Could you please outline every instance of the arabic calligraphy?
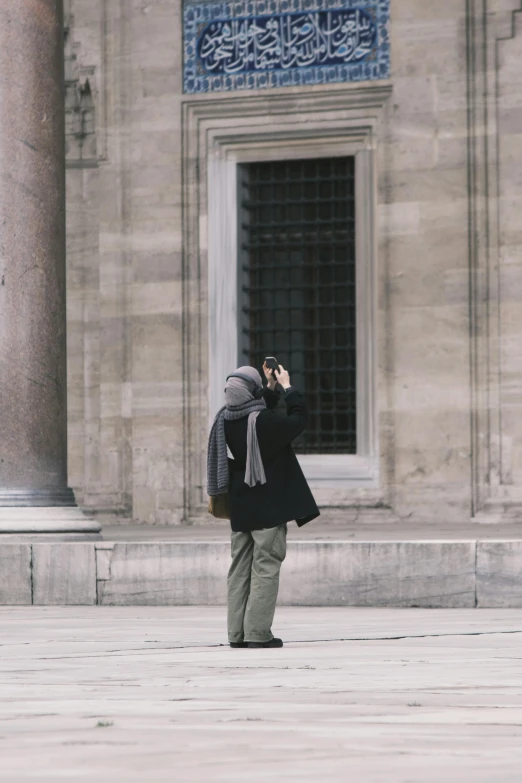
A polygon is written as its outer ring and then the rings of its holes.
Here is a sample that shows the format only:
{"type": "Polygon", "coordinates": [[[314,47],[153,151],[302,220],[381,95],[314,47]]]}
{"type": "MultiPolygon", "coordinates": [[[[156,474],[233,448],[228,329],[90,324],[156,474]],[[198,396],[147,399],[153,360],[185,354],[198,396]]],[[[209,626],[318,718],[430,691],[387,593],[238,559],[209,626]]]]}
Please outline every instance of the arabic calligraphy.
{"type": "Polygon", "coordinates": [[[214,21],[204,27],[198,38],[198,60],[204,72],[212,74],[233,74],[302,68],[310,66],[360,63],[367,59],[377,47],[377,25],[370,14],[360,9],[346,9],[219,20],[214,21]]]}

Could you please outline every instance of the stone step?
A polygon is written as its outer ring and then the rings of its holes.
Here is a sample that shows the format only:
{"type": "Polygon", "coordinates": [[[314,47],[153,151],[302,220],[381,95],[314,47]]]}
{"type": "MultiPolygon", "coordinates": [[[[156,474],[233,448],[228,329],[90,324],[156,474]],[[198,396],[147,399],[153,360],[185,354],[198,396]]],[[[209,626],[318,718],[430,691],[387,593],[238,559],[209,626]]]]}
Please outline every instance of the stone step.
{"type": "MultiPolygon", "coordinates": [[[[522,538],[429,540],[307,540],[289,537],[287,558],[281,574],[280,605],[312,606],[469,607],[522,607],[522,538]]],[[[224,537],[220,540],[123,541],[27,543],[0,543],[0,604],[79,605],[97,604],[127,606],[150,605],[224,605],[226,601],[226,575],[230,560],[230,543],[224,537]]]]}

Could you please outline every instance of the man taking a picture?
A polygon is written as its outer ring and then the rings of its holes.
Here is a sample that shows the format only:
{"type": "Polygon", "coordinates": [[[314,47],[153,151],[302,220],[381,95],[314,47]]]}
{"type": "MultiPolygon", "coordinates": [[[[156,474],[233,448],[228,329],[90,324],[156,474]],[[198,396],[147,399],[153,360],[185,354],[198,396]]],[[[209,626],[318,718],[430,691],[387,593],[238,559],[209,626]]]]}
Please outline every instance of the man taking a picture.
{"type": "Polygon", "coordinates": [[[318,516],[319,511],[291,444],[307,425],[308,413],[302,394],[291,385],[288,371],[280,365],[272,371],[264,361],[263,369],[268,385],[263,389],[261,376],[255,368],[243,365],[227,377],[225,389],[225,405],[217,414],[210,433],[207,465],[207,491],[212,500],[228,492],[229,514],[232,532],[232,562],[228,576],[228,634],[231,647],[270,648],[283,646],[282,640],[274,637],[271,630],[278,592],[280,568],[286,554],[287,521],[295,520],[300,527],[318,516]],[[282,387],[287,416],[281,416],[274,411],[280,398],[276,383],[282,387]],[[227,446],[233,457],[232,461],[227,458],[227,446]]]}

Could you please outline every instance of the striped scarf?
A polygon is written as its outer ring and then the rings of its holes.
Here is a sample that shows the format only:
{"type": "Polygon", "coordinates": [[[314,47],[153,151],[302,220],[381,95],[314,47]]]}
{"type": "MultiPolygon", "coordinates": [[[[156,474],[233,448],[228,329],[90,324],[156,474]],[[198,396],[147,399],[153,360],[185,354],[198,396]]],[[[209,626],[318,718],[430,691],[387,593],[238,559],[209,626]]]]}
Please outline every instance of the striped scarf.
{"type": "Polygon", "coordinates": [[[248,416],[247,440],[247,457],[245,475],[245,482],[252,488],[258,481],[262,484],[267,483],[260,452],[255,425],[257,417],[262,410],[267,409],[264,399],[256,400],[240,379],[230,378],[229,385],[236,386],[238,392],[241,383],[245,392],[241,391],[244,401],[237,405],[226,405],[221,408],[216,416],[209,435],[207,458],[207,492],[210,497],[227,493],[229,489],[229,472],[224,420],[237,420],[248,416]]]}

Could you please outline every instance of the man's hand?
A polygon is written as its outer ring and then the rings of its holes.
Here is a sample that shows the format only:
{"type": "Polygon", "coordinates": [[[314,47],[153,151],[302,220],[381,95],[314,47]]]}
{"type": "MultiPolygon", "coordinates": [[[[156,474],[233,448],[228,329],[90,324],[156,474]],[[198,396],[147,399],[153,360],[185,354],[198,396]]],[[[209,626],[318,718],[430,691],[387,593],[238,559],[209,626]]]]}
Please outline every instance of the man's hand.
{"type": "Polygon", "coordinates": [[[277,381],[285,390],[290,387],[291,383],[290,384],[290,379],[288,371],[284,369],[283,365],[279,365],[279,369],[275,371],[277,381]]]}
{"type": "Polygon", "coordinates": [[[267,381],[267,385],[269,389],[274,390],[277,382],[276,378],[275,378],[272,370],[266,366],[266,361],[263,365],[263,370],[267,381]]]}

